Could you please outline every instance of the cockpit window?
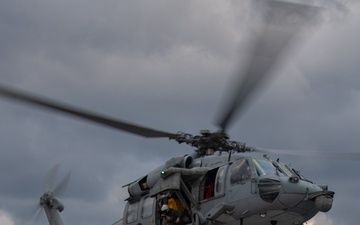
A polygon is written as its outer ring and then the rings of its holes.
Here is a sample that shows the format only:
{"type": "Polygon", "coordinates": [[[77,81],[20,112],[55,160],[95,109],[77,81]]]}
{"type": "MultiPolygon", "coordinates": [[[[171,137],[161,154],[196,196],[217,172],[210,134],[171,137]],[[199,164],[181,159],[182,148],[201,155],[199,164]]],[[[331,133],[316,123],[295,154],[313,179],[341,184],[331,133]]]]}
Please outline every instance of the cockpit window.
{"type": "Polygon", "coordinates": [[[233,184],[250,180],[251,176],[251,172],[249,164],[247,160],[245,159],[241,159],[234,162],[231,168],[231,180],[230,178],[231,184],[233,184]]]}
{"type": "Polygon", "coordinates": [[[253,159],[253,162],[255,166],[258,176],[271,175],[275,175],[277,171],[277,169],[273,164],[271,161],[264,159],[253,159]]]}

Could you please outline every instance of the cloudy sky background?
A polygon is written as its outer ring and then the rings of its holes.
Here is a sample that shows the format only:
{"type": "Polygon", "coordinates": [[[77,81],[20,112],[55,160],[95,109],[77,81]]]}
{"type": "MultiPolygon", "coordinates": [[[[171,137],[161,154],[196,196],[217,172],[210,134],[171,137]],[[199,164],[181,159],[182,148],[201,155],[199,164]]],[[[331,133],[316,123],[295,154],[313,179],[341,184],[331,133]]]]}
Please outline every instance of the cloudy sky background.
{"type": "MultiPolygon", "coordinates": [[[[217,129],[212,123],[234,70],[240,66],[239,43],[249,30],[251,5],[249,1],[149,1],[88,1],[2,0],[0,4],[0,83],[9,85],[103,114],[170,132],[183,131],[196,134],[201,129],[217,129]]],[[[183,155],[192,152],[191,148],[163,139],[146,139],[100,126],[18,104],[0,99],[0,181],[0,225],[28,224],[29,213],[42,193],[46,173],[57,163],[62,163],[60,178],[70,171],[71,180],[66,194],[61,198],[66,207],[62,215],[65,224],[110,224],[121,218],[127,192],[122,186],[140,177],[171,157],[183,155]]],[[[360,48],[358,42],[360,35],[360,3],[353,1],[317,1],[325,8],[321,16],[321,23],[308,30],[306,42],[287,58],[286,62],[242,116],[231,126],[230,135],[235,140],[244,141],[253,146],[281,149],[360,152],[360,75],[360,48]]],[[[317,158],[279,156],[282,161],[291,163],[309,179],[321,184],[328,184],[336,193],[332,210],[326,214],[319,214],[309,225],[350,225],[358,223],[359,179],[360,163],[355,161],[332,160],[317,158]]],[[[45,215],[41,216],[39,224],[46,224],[45,215]]]]}

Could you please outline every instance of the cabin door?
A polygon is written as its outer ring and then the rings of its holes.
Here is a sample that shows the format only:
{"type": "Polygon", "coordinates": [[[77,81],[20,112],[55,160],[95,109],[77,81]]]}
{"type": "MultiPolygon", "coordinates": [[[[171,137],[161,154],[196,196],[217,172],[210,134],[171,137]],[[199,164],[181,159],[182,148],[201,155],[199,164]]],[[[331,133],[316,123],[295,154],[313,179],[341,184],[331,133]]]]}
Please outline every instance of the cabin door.
{"type": "Polygon", "coordinates": [[[220,202],[224,201],[225,196],[225,192],[226,174],[228,169],[228,165],[224,165],[224,166],[219,167],[211,170],[207,172],[200,184],[199,191],[199,202],[201,206],[201,211],[203,215],[204,215],[216,205],[220,202]]]}

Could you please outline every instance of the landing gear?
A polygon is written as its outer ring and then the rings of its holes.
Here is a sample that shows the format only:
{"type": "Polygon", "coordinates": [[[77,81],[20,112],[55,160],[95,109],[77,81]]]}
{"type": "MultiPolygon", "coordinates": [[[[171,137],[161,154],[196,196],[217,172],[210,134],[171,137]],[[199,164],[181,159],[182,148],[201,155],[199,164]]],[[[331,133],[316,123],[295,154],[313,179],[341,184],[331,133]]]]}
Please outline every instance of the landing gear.
{"type": "Polygon", "coordinates": [[[270,221],[271,225],[277,225],[277,221],[276,220],[272,220],[270,221]]]}

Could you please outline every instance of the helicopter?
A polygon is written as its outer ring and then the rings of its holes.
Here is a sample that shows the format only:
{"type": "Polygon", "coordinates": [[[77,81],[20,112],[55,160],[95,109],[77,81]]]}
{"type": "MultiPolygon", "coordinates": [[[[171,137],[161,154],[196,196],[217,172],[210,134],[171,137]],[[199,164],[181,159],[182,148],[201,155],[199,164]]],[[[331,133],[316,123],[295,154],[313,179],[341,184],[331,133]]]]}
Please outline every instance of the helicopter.
{"type": "MultiPolygon", "coordinates": [[[[160,224],[162,219],[156,212],[159,208],[158,204],[173,196],[178,199],[188,214],[188,223],[199,224],[217,223],[242,224],[301,224],[320,211],[326,212],[331,208],[334,192],[328,190],[327,185],[317,185],[303,178],[301,174],[292,167],[270,159],[266,157],[256,158],[241,153],[262,150],[247,146],[243,143],[230,141],[226,132],[230,120],[237,110],[229,106],[229,111],[220,122],[220,131],[212,132],[204,130],[198,136],[184,133],[171,133],[152,129],[121,121],[115,120],[76,109],[12,89],[2,87],[0,92],[4,96],[53,109],[142,136],[151,138],[162,137],[168,138],[179,143],[184,143],[196,148],[196,153],[171,159],[163,165],[135,181],[125,186],[129,191],[128,203],[124,212],[123,224],[146,224],[153,223],[160,224]],[[214,192],[206,192],[208,183],[214,183],[214,192]],[[214,155],[215,151],[221,155],[214,155]],[[235,172],[239,168],[239,173],[235,172]]],[[[62,211],[64,207],[50,194],[42,196],[41,205],[49,211],[50,218],[55,218],[57,211],[62,211]]],[[[230,105],[239,107],[246,96],[253,88],[251,84],[243,84],[250,89],[238,88],[245,93],[236,94],[235,103],[230,105]]],[[[58,218],[50,224],[57,224],[60,219],[58,218]]],[[[260,81],[255,81],[255,87],[260,81]]]]}

